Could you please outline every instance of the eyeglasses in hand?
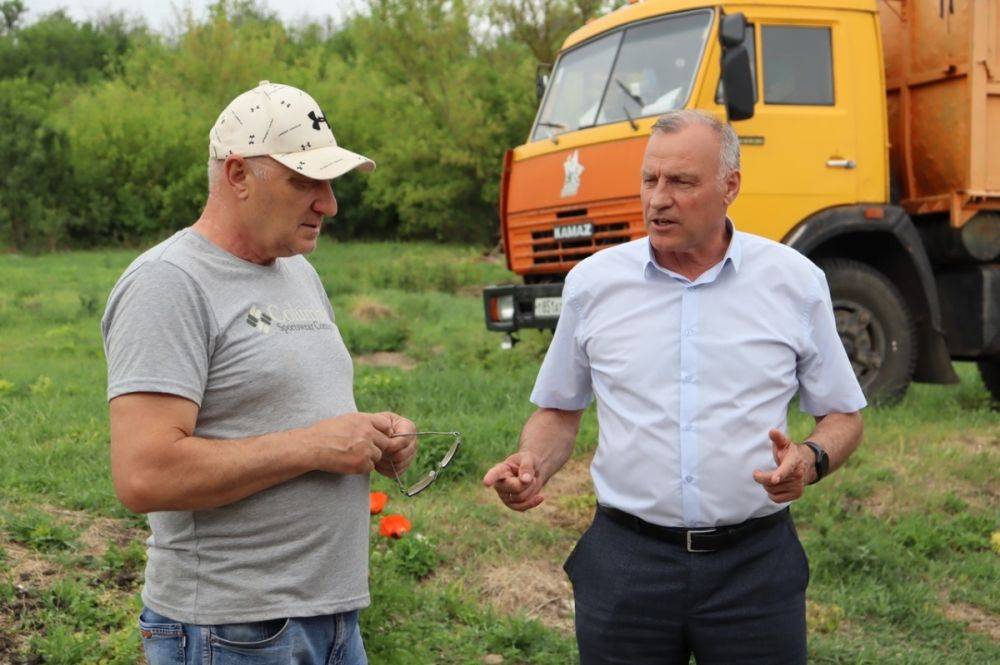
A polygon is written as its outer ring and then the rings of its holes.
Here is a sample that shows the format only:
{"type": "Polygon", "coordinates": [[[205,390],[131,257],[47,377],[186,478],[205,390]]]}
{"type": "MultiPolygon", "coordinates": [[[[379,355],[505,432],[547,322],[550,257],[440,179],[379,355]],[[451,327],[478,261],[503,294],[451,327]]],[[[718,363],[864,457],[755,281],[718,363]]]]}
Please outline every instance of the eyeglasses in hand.
{"type": "Polygon", "coordinates": [[[412,497],[424,490],[436,480],[442,470],[452,461],[462,442],[462,438],[459,432],[447,432],[425,431],[421,432],[391,434],[390,438],[409,436],[425,437],[438,436],[451,436],[453,440],[449,448],[441,460],[435,465],[433,469],[408,486],[404,486],[390,457],[390,462],[396,482],[401,492],[408,497],[412,497]]]}

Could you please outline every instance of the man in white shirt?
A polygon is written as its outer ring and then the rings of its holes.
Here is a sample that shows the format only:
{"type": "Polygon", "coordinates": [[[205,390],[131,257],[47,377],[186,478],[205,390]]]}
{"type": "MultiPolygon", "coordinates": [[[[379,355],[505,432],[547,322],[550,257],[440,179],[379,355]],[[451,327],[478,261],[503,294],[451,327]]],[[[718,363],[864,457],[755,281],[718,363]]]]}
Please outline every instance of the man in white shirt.
{"type": "Polygon", "coordinates": [[[739,142],[731,127],[694,110],[668,112],[655,124],[643,160],[641,196],[648,237],[599,252],[578,264],[566,277],[560,321],[530,399],[540,408],[526,421],[518,452],[492,468],[483,479],[511,509],[525,511],[543,502],[542,487],[568,461],[583,411],[596,396],[600,439],[591,469],[599,506],[594,521],[564,565],[574,587],[577,636],[582,663],[687,663],[692,652],[699,663],[806,663],[805,593],[809,568],[786,507],[809,485],[840,466],[861,442],[864,398],[837,333],[828,288],[822,271],[792,248],[736,230],[726,211],[740,190],[739,142]],[[816,427],[804,443],[794,443],[786,436],[788,404],[798,394],[801,409],[815,416],[816,427]]]}

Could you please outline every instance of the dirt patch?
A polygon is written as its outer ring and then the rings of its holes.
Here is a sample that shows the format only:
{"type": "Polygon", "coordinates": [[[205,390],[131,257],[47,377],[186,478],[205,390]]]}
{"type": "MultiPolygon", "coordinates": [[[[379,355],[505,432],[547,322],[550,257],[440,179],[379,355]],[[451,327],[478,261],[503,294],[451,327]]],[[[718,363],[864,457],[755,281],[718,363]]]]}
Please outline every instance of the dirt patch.
{"type": "Polygon", "coordinates": [[[131,541],[141,538],[143,534],[140,530],[124,527],[121,522],[110,518],[95,518],[90,525],[80,536],[80,541],[85,550],[85,554],[89,554],[96,557],[102,556],[111,544],[121,547],[128,545],[131,541]]]}
{"type": "Polygon", "coordinates": [[[32,551],[15,543],[3,542],[3,547],[6,552],[7,559],[6,564],[9,569],[9,579],[15,585],[26,589],[37,588],[46,584],[43,580],[50,580],[63,571],[53,563],[39,557],[32,551]]]}
{"type": "Polygon", "coordinates": [[[589,454],[583,457],[571,459],[559,472],[552,477],[543,490],[543,494],[546,498],[543,503],[528,513],[537,519],[541,519],[557,527],[568,528],[581,535],[590,524],[593,518],[596,502],[589,470],[593,455],[589,454]]]}
{"type": "Polygon", "coordinates": [[[845,612],[840,606],[830,603],[823,603],[806,598],[806,617],[809,633],[830,634],[840,631],[845,626],[845,612]]]}
{"type": "Polygon", "coordinates": [[[969,604],[960,602],[950,602],[945,607],[945,616],[954,621],[965,623],[968,631],[988,635],[992,640],[1000,642],[1000,616],[993,614],[969,604]]]}
{"type": "Polygon", "coordinates": [[[546,626],[568,634],[573,632],[574,626],[573,621],[574,613],[571,586],[559,564],[553,561],[522,561],[493,566],[485,573],[480,583],[484,597],[499,611],[509,614],[515,614],[538,620],[546,626]]]}
{"type": "Polygon", "coordinates": [[[865,512],[881,519],[889,517],[903,503],[903,499],[897,496],[897,489],[892,483],[878,483],[873,486],[871,493],[861,497],[853,497],[842,491],[839,492],[840,500],[845,513],[851,515],[865,512]]]}
{"type": "Polygon", "coordinates": [[[391,307],[372,298],[365,296],[361,296],[354,299],[350,311],[352,317],[357,320],[364,323],[369,323],[386,318],[395,317],[396,313],[391,307]]]}
{"type": "Polygon", "coordinates": [[[955,444],[974,454],[982,453],[987,451],[1000,452],[1000,436],[975,436],[966,434],[961,435],[949,440],[948,443],[955,444]]]}
{"type": "MultiPolygon", "coordinates": [[[[851,497],[843,493],[841,500],[847,513],[866,512],[878,518],[886,518],[917,505],[926,504],[929,498],[953,495],[973,507],[983,509],[995,506],[1000,499],[1000,491],[992,486],[963,480],[947,469],[938,467],[927,469],[921,460],[919,445],[905,445],[902,437],[898,444],[891,441],[867,441],[865,445],[891,453],[892,459],[881,461],[887,464],[894,480],[882,482],[871,482],[871,492],[862,497],[851,497]],[[919,478],[919,482],[914,482],[914,477],[919,478]]],[[[992,436],[981,436],[962,434],[942,441],[938,444],[941,448],[954,451],[963,457],[969,454],[1000,454],[1000,438],[992,436]]],[[[839,473],[830,481],[836,484],[841,477],[839,473]]]]}
{"type": "Polygon", "coordinates": [[[39,508],[80,532],[78,540],[82,548],[78,553],[85,556],[100,557],[104,555],[111,544],[121,547],[136,539],[142,538],[143,534],[141,530],[126,526],[123,521],[110,518],[94,517],[84,511],[67,509],[43,504],[39,508]]]}
{"type": "MultiPolygon", "coordinates": [[[[465,573],[467,582],[479,591],[497,611],[538,620],[547,627],[571,635],[574,629],[574,613],[572,588],[561,566],[565,553],[548,552],[538,559],[519,558],[515,561],[499,561],[465,573]]],[[[588,527],[593,517],[595,503],[589,470],[592,454],[569,461],[549,482],[543,490],[546,500],[536,508],[525,513],[523,518],[546,523],[554,528],[579,534],[588,527]]],[[[485,489],[476,493],[476,500],[498,506],[502,505],[495,492],[485,489]]]]}
{"type": "MultiPolygon", "coordinates": [[[[80,533],[72,553],[81,557],[84,562],[101,559],[107,552],[110,546],[125,547],[131,542],[143,538],[143,532],[139,529],[128,527],[120,520],[90,516],[86,512],[70,510],[41,504],[38,508],[55,517],[62,523],[70,526],[80,533]]],[[[46,587],[69,572],[65,567],[49,559],[45,555],[25,546],[0,537],[0,542],[6,554],[9,578],[13,583],[22,585],[29,590],[46,587]]],[[[106,571],[105,581],[121,588],[131,588],[138,577],[138,571],[106,571]]]]}
{"type": "Polygon", "coordinates": [[[379,367],[388,367],[406,370],[408,371],[416,368],[418,363],[408,356],[400,352],[376,352],[376,353],[360,355],[354,357],[355,362],[360,365],[379,367]]]}
{"type": "Polygon", "coordinates": [[[20,628],[18,622],[21,617],[32,615],[40,609],[42,604],[40,597],[41,591],[66,574],[66,570],[38,557],[36,553],[15,543],[0,540],[2,546],[6,554],[7,571],[0,575],[0,581],[9,582],[12,586],[10,596],[0,601],[0,663],[25,663],[20,654],[24,653],[28,638],[28,634],[20,628]]]}
{"type": "Polygon", "coordinates": [[[13,637],[9,633],[7,627],[0,618],[0,662],[9,663],[13,663],[18,650],[18,646],[13,637]]]}
{"type": "Polygon", "coordinates": [[[4,602],[0,603],[0,663],[18,664],[32,662],[24,659],[19,655],[24,653],[26,644],[29,638],[26,632],[19,629],[14,618],[31,612],[40,606],[40,602],[35,594],[22,584],[15,583],[12,597],[4,602]]]}

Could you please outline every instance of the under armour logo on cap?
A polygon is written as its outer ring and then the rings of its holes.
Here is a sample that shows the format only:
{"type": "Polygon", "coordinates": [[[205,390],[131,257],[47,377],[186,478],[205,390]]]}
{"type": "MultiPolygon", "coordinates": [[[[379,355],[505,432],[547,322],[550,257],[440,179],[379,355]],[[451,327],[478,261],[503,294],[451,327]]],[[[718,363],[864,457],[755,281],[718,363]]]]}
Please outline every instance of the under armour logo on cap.
{"type": "Polygon", "coordinates": [[[310,111],[308,116],[313,122],[313,129],[318,131],[320,128],[320,123],[327,122],[325,116],[321,116],[317,117],[314,111],[310,111]]]}

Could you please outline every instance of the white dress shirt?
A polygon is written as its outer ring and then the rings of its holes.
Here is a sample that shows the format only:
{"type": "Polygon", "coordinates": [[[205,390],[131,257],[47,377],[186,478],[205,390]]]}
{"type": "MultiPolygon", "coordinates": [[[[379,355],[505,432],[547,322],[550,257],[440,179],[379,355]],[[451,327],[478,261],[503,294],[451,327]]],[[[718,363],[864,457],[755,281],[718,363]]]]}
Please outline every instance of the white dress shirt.
{"type": "Polygon", "coordinates": [[[567,275],[559,323],[530,398],[539,407],[567,410],[585,409],[596,396],[600,438],[591,469],[598,501],[659,525],[697,527],[728,525],[773,513],[786,505],[773,502],[752,476],[754,470],[776,468],[768,432],[772,427],[785,432],[788,404],[798,391],[801,410],[816,416],[857,411],[867,405],[837,332],[825,274],[798,251],[764,238],[734,230],[725,258],[693,281],[658,265],[647,237],[604,250],[582,261],[567,275]]]}

